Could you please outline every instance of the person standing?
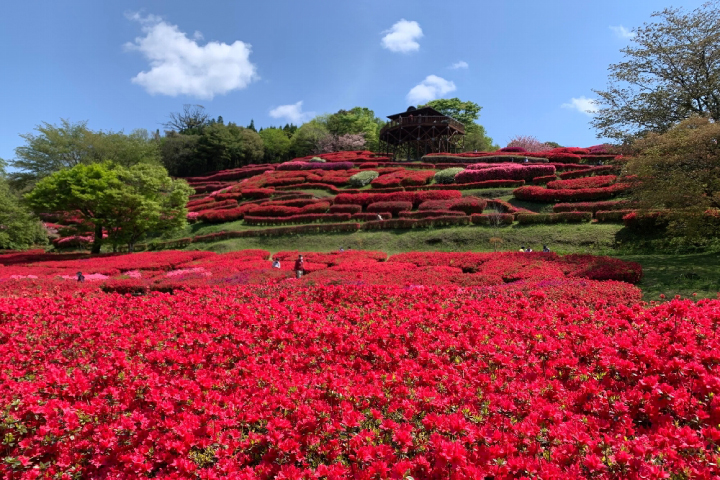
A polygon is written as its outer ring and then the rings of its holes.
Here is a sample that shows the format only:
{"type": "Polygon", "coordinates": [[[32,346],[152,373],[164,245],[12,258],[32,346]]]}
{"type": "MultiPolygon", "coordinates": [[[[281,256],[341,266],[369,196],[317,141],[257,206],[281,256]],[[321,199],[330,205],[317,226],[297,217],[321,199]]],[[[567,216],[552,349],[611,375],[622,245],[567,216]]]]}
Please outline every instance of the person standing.
{"type": "Polygon", "coordinates": [[[83,276],[82,272],[77,272],[77,281],[80,283],[84,283],[85,279],[84,274],[83,276]]]}
{"type": "Polygon", "coordinates": [[[296,275],[296,279],[300,279],[304,273],[304,260],[302,255],[299,255],[298,259],[295,262],[294,268],[296,275]]]}

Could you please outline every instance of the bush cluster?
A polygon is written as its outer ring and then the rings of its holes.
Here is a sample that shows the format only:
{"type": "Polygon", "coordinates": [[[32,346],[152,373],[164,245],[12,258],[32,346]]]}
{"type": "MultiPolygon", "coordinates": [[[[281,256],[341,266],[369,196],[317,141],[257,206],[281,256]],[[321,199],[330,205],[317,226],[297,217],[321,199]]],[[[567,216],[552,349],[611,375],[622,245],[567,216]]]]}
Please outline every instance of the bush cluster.
{"type": "Polygon", "coordinates": [[[370,170],[366,170],[358,173],[350,177],[349,182],[350,186],[357,188],[361,188],[371,183],[375,179],[379,176],[378,172],[370,170]]]}

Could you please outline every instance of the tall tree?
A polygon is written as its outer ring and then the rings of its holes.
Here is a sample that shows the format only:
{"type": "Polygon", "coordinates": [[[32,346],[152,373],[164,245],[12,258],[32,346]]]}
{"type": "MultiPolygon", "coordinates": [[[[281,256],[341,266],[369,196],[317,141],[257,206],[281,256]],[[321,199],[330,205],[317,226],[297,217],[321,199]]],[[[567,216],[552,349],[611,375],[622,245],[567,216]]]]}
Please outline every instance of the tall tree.
{"type": "Polygon", "coordinates": [[[424,105],[418,106],[418,108],[427,107],[433,108],[444,115],[449,116],[462,123],[467,127],[475,123],[478,119],[482,108],[476,103],[469,101],[461,101],[458,97],[447,99],[439,99],[431,101],[424,105]]]}
{"type": "Polygon", "coordinates": [[[655,20],[634,30],[631,45],[621,50],[625,57],[624,61],[609,66],[610,73],[606,90],[596,90],[598,110],[591,124],[598,130],[598,136],[625,140],[650,132],[665,132],[674,125],[692,115],[706,115],[715,120],[720,120],[720,1],[713,0],[688,13],[680,9],[669,8],[651,15],[655,20]]]}
{"type": "Polygon", "coordinates": [[[280,128],[271,128],[261,129],[259,134],[262,139],[264,148],[264,161],[268,163],[275,163],[285,161],[289,159],[290,146],[291,142],[285,132],[280,128]]]}
{"type": "Polygon", "coordinates": [[[216,123],[206,127],[199,139],[197,157],[199,163],[204,165],[204,172],[240,167],[244,165],[261,162],[263,155],[263,141],[259,134],[255,132],[231,123],[224,125],[216,123]]]}
{"type": "Polygon", "coordinates": [[[647,210],[666,210],[673,222],[671,227],[685,235],[719,235],[720,231],[710,232],[706,229],[712,226],[718,228],[719,222],[710,222],[705,213],[708,209],[715,209],[717,219],[720,206],[720,124],[705,117],[692,117],[669,129],[665,134],[651,133],[635,142],[632,146],[636,155],[629,160],[627,167],[628,173],[638,175],[641,181],[633,192],[641,207],[647,210]]]}
{"type": "Polygon", "coordinates": [[[160,139],[159,146],[162,164],[167,170],[169,174],[176,177],[199,176],[205,172],[205,167],[204,162],[200,163],[198,156],[198,146],[200,135],[182,135],[172,131],[168,131],[163,138],[160,139]]]}
{"type": "Polygon", "coordinates": [[[37,134],[30,133],[21,135],[26,144],[15,149],[16,158],[9,163],[17,170],[9,175],[10,183],[19,190],[26,190],[40,179],[64,168],[70,168],[80,164],[87,164],[109,160],[127,166],[139,163],[157,163],[160,159],[157,142],[150,137],[145,130],[137,130],[128,135],[121,132],[110,132],[92,131],[87,126],[87,122],[73,123],[63,118],[59,126],[44,122],[36,128],[37,134]]]}
{"type": "Polygon", "coordinates": [[[34,245],[45,244],[47,240],[47,233],[41,222],[21,203],[19,198],[8,184],[4,174],[4,162],[0,159],[0,249],[23,249],[34,245]]]}
{"type": "Polygon", "coordinates": [[[290,151],[292,156],[297,157],[302,157],[319,152],[319,143],[329,132],[327,126],[321,121],[314,119],[300,126],[292,138],[290,151]]]}
{"type": "Polygon", "coordinates": [[[115,169],[117,176],[122,185],[120,189],[112,189],[107,192],[109,211],[105,212],[108,219],[107,225],[108,237],[114,247],[120,244],[126,244],[129,252],[133,252],[135,244],[149,233],[157,233],[178,231],[185,226],[187,213],[186,204],[192,191],[185,181],[171,179],[164,168],[156,165],[139,164],[132,167],[115,169]]]}
{"type": "Polygon", "coordinates": [[[165,169],[157,165],[137,164],[128,168],[107,163],[79,164],[72,168],[62,170],[42,179],[26,197],[31,207],[37,212],[76,212],[95,226],[92,253],[99,253],[103,242],[103,228],[127,241],[131,248],[140,235],[152,230],[160,231],[184,225],[186,212],[185,205],[191,190],[183,180],[170,180],[165,169]]]}
{"type": "Polygon", "coordinates": [[[341,110],[331,115],[320,117],[317,120],[324,122],[329,132],[336,137],[341,137],[345,135],[363,135],[365,142],[364,148],[376,151],[379,147],[379,131],[385,123],[383,120],[375,116],[374,111],[363,107],[356,107],[348,111],[341,110]]]}
{"type": "Polygon", "coordinates": [[[254,124],[254,119],[251,119],[251,120],[250,124],[246,127],[248,130],[252,130],[253,132],[257,132],[257,130],[254,124]]]}
{"type": "MultiPolygon", "coordinates": [[[[168,130],[172,130],[182,134],[199,134],[210,122],[210,118],[202,105],[184,104],[182,112],[174,112],[169,115],[169,119],[164,125],[168,130]]],[[[218,117],[218,123],[222,123],[222,117],[218,117]]]]}

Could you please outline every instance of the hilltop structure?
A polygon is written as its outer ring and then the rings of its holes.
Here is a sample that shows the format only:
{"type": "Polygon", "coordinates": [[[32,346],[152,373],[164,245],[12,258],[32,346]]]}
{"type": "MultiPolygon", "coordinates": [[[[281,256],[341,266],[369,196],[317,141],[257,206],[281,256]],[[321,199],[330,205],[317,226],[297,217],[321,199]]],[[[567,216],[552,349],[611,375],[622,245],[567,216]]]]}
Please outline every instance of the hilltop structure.
{"type": "Polygon", "coordinates": [[[429,153],[452,152],[457,152],[462,150],[465,129],[462,123],[430,107],[416,108],[411,106],[404,112],[387,116],[389,122],[380,130],[380,140],[386,154],[392,154],[397,158],[418,159],[429,153]]]}

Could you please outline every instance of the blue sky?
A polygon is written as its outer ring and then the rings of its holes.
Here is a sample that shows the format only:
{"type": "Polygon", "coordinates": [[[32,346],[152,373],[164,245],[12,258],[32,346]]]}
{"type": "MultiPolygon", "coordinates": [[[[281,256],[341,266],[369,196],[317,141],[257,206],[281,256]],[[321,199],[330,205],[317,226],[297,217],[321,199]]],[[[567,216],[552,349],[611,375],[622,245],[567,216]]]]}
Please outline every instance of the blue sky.
{"type": "Polygon", "coordinates": [[[650,20],[650,14],[669,5],[694,9],[703,1],[609,0],[601,2],[562,0],[455,1],[451,3],[419,0],[335,2],[310,0],[246,2],[221,0],[206,2],[175,0],[109,2],[80,0],[69,2],[5,2],[0,20],[0,63],[3,73],[0,79],[0,158],[13,159],[13,150],[24,142],[17,135],[30,132],[42,121],[58,123],[61,118],[89,121],[90,128],[105,130],[161,129],[170,112],[179,111],[184,103],[202,104],[210,114],[246,126],[253,118],[257,127],[282,124],[357,106],[370,107],[381,117],[404,110],[409,104],[435,97],[455,97],[482,105],[480,122],[502,147],[515,135],[531,135],[568,146],[589,146],[599,142],[590,126],[586,100],[593,97],[592,89],[606,86],[608,64],[621,60],[620,49],[631,41],[630,30],[650,20]]]}

